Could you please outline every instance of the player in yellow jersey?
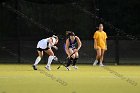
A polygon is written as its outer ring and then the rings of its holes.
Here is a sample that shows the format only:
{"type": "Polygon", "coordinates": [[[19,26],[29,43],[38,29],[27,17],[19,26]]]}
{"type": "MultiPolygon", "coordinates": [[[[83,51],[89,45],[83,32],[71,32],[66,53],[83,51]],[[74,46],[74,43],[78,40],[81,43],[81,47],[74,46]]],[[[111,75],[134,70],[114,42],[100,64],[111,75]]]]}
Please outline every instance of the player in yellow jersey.
{"type": "Polygon", "coordinates": [[[107,37],[106,32],[103,31],[103,24],[99,24],[99,30],[98,30],[95,32],[93,37],[94,41],[94,48],[96,51],[97,52],[96,59],[93,64],[94,66],[97,65],[98,61],[101,62],[99,64],[100,66],[104,66],[102,62],[103,62],[104,54],[104,53],[107,49],[107,40],[106,42],[107,37]]]}

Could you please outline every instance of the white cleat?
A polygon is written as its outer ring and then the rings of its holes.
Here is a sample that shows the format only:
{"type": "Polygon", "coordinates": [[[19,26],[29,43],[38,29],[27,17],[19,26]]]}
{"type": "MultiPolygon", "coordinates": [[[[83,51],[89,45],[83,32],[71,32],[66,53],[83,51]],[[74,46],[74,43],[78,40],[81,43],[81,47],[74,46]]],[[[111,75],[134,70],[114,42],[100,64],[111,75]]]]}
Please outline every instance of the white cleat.
{"type": "Polygon", "coordinates": [[[93,66],[96,66],[98,62],[98,61],[95,60],[93,64],[93,66]]]}
{"type": "Polygon", "coordinates": [[[104,66],[101,62],[99,65],[99,66],[103,67],[104,66]]]}
{"type": "Polygon", "coordinates": [[[45,66],[45,67],[49,72],[51,70],[50,66],[45,66]]]}
{"type": "Polygon", "coordinates": [[[68,71],[71,70],[70,67],[66,67],[66,68],[68,71]]]}
{"type": "Polygon", "coordinates": [[[76,66],[71,66],[75,69],[78,69],[78,67],[76,66]]]}

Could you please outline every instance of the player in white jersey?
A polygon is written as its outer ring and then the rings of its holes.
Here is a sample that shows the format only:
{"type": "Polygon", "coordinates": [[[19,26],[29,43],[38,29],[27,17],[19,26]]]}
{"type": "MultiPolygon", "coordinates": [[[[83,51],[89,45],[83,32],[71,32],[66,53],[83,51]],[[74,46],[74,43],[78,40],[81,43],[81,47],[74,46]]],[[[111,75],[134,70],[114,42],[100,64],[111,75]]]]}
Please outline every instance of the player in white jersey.
{"type": "Polygon", "coordinates": [[[58,37],[54,35],[53,36],[45,39],[43,39],[38,42],[37,47],[38,57],[36,59],[34,64],[33,65],[33,69],[36,70],[37,70],[37,66],[39,62],[40,62],[42,57],[43,57],[43,52],[47,53],[49,55],[48,60],[48,62],[46,66],[44,67],[48,70],[51,70],[51,66],[50,68],[52,60],[56,60],[57,61],[58,60],[56,56],[54,56],[54,53],[51,48],[53,47],[54,48],[57,50],[58,48],[55,46],[58,42],[58,37]]]}

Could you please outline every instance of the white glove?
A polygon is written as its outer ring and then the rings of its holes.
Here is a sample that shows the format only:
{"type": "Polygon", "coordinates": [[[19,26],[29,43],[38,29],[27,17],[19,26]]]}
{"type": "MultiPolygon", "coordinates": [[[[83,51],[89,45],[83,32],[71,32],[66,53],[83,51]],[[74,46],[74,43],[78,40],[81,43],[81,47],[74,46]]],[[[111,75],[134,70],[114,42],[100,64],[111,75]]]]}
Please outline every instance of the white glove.
{"type": "Polygon", "coordinates": [[[53,60],[58,61],[58,59],[55,55],[53,60]]]}

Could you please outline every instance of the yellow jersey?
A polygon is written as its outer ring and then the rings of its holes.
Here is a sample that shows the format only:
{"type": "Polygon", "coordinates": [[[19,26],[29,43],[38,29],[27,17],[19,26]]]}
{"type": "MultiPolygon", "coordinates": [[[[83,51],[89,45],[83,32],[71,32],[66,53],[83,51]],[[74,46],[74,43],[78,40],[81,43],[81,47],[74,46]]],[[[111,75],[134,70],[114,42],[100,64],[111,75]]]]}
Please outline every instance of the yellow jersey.
{"type": "Polygon", "coordinates": [[[102,49],[106,49],[106,40],[107,36],[105,32],[103,31],[101,31],[97,30],[94,34],[93,38],[96,39],[97,43],[97,46],[101,48],[102,49]]]}

